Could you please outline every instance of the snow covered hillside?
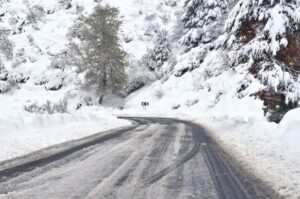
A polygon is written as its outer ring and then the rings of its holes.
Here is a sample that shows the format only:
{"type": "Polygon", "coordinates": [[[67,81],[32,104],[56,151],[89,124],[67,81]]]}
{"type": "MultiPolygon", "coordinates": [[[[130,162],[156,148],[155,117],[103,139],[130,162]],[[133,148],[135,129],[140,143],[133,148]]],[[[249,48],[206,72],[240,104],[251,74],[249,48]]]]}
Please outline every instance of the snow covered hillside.
{"type": "Polygon", "coordinates": [[[91,107],[96,104],[92,94],[80,90],[79,82],[81,78],[75,73],[73,68],[65,66],[69,39],[67,37],[69,29],[81,14],[88,15],[98,3],[92,0],[88,1],[83,0],[69,1],[30,0],[28,1],[1,1],[0,6],[1,57],[0,74],[0,142],[1,148],[0,161],[22,155],[52,145],[87,136],[93,133],[129,124],[128,122],[119,120],[114,116],[109,108],[91,107]],[[79,104],[83,106],[77,111],[79,104]]]}
{"type": "MultiPolygon", "coordinates": [[[[210,103],[210,108],[221,114],[231,114],[223,111],[217,111],[221,107],[230,106],[230,101],[244,104],[243,100],[251,103],[250,107],[257,104],[264,113],[254,114],[259,117],[265,115],[270,121],[279,122],[286,112],[298,106],[300,88],[298,75],[299,71],[299,36],[298,32],[299,22],[299,8],[296,1],[281,2],[277,1],[243,1],[233,1],[219,0],[211,1],[189,0],[177,5],[177,13],[178,21],[172,29],[168,28],[167,39],[154,43],[155,47],[152,50],[157,55],[153,58],[150,51],[144,60],[152,68],[162,77],[163,84],[169,84],[174,86],[173,81],[183,82],[187,79],[192,79],[184,87],[192,90],[194,94],[207,93],[208,99],[213,99],[210,103]],[[223,99],[228,101],[223,104],[223,99]]],[[[179,101],[178,105],[184,105],[185,102],[179,101]]],[[[209,103],[207,99],[204,103],[209,103]]]]}
{"type": "Polygon", "coordinates": [[[212,131],[212,135],[230,152],[250,170],[255,173],[286,198],[299,198],[300,182],[300,163],[296,157],[300,157],[299,137],[300,127],[299,115],[300,81],[299,75],[300,65],[300,6],[297,0],[116,0],[28,0],[21,1],[5,0],[0,2],[0,59],[0,143],[6,150],[1,150],[0,161],[71,139],[76,139],[100,130],[129,124],[116,118],[114,114],[144,115],[178,117],[182,119],[188,119],[204,124],[212,131]],[[119,8],[122,25],[119,35],[122,45],[128,56],[128,86],[121,96],[109,96],[103,106],[99,106],[97,97],[94,92],[82,91],[80,85],[83,77],[76,72],[76,68],[68,63],[69,29],[80,15],[88,16],[95,6],[107,4],[119,8]],[[148,101],[150,105],[145,111],[141,106],[141,101],[148,101]]]}
{"type": "Polygon", "coordinates": [[[147,51],[147,47],[151,46],[154,38],[161,26],[168,28],[177,20],[173,18],[174,2],[168,1],[140,1],[132,0],[128,1],[64,0],[28,0],[20,1],[6,0],[0,2],[0,37],[1,43],[0,54],[0,144],[6,150],[1,150],[0,160],[9,159],[51,145],[60,143],[70,139],[76,139],[91,134],[93,128],[95,133],[103,130],[129,124],[128,122],[116,119],[110,107],[122,106],[122,98],[107,98],[105,107],[98,107],[98,99],[93,91],[83,91],[80,84],[82,77],[68,61],[70,55],[68,50],[70,41],[69,36],[71,27],[80,16],[88,16],[96,6],[109,4],[119,8],[121,12],[120,17],[123,23],[120,33],[121,42],[129,56],[130,67],[128,68],[129,80],[134,86],[130,89],[135,90],[135,84],[147,83],[154,80],[156,75],[140,66],[140,59],[147,51]]]}

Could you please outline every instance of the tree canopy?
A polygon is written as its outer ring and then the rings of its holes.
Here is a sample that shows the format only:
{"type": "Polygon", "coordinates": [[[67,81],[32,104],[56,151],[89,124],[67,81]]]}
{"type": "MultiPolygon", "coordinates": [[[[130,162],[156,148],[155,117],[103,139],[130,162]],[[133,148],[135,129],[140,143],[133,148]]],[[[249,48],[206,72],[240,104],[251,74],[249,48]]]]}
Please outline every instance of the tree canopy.
{"type": "Polygon", "coordinates": [[[118,35],[119,30],[122,22],[118,19],[119,12],[117,8],[106,6],[97,6],[92,14],[86,17],[85,16],[81,16],[71,29],[70,34],[71,43],[70,48],[72,53],[72,63],[78,67],[78,72],[84,74],[83,88],[96,91],[101,96],[111,93],[116,93],[124,87],[126,83],[126,77],[125,68],[127,64],[126,59],[126,53],[121,47],[118,35]]]}

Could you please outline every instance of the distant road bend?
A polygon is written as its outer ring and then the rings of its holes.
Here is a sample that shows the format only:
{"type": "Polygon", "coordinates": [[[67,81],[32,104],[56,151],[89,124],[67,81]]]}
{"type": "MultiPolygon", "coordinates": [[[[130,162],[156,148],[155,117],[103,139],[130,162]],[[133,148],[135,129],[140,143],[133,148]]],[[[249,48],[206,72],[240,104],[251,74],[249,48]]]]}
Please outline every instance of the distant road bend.
{"type": "Polygon", "coordinates": [[[269,189],[258,180],[246,173],[235,164],[233,160],[225,153],[220,148],[208,135],[203,128],[198,125],[188,122],[173,119],[159,118],[123,118],[133,121],[132,126],[97,134],[87,138],[57,146],[8,162],[0,163],[0,198],[27,199],[61,199],[74,198],[107,199],[112,198],[129,199],[133,198],[140,199],[148,198],[153,199],[167,199],[180,198],[187,199],[191,198],[200,199],[218,198],[223,199],[274,198],[273,191],[269,189]]]}

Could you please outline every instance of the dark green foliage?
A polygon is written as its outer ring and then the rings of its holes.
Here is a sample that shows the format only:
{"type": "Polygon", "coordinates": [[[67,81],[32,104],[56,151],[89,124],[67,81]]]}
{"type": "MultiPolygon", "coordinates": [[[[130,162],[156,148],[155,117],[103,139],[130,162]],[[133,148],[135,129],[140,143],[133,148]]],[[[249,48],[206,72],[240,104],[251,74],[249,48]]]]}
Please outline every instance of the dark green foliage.
{"type": "Polygon", "coordinates": [[[109,93],[116,93],[123,89],[126,83],[126,79],[125,68],[127,64],[126,59],[126,54],[121,47],[118,34],[120,28],[121,22],[118,18],[119,12],[117,8],[106,6],[105,7],[97,6],[92,14],[87,17],[82,16],[72,28],[70,32],[71,40],[70,48],[72,53],[72,63],[78,67],[78,72],[84,74],[84,79],[83,86],[85,89],[95,91],[102,96],[109,93]]]}

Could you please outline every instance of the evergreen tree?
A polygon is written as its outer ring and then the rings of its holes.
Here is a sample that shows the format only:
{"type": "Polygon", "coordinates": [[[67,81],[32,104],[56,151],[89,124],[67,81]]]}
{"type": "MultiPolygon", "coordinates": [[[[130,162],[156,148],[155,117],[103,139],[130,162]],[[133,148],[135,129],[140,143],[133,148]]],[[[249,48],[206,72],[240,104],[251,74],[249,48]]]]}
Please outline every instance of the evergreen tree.
{"type": "Polygon", "coordinates": [[[144,58],[144,59],[146,66],[147,67],[151,70],[159,70],[163,65],[169,58],[171,54],[171,50],[172,51],[170,42],[168,38],[168,34],[167,31],[166,31],[162,30],[164,31],[159,31],[156,37],[156,39],[154,43],[154,48],[149,50],[147,54],[144,58]]]}
{"type": "Polygon", "coordinates": [[[97,6],[92,14],[87,17],[80,17],[77,23],[71,29],[70,33],[72,40],[70,47],[73,53],[72,63],[79,68],[79,73],[83,73],[85,78],[84,79],[83,85],[85,89],[96,91],[100,96],[99,103],[102,103],[103,96],[110,93],[116,94],[125,86],[126,82],[125,66],[127,65],[126,58],[126,54],[122,49],[119,42],[118,33],[120,28],[121,22],[118,18],[119,12],[117,8],[106,6],[105,7],[97,6]]]}
{"type": "Polygon", "coordinates": [[[180,41],[182,44],[195,47],[200,43],[207,43],[211,41],[217,37],[220,33],[222,26],[220,23],[221,19],[224,15],[226,11],[227,7],[227,0],[186,0],[184,7],[184,12],[182,18],[183,26],[184,24],[183,36],[180,41]]]}
{"type": "Polygon", "coordinates": [[[300,40],[299,27],[300,23],[299,6],[296,0],[239,0],[232,9],[225,24],[225,29],[227,33],[227,41],[225,42],[227,49],[231,50],[230,57],[232,63],[232,67],[246,69],[264,84],[266,88],[254,94],[264,101],[265,109],[265,113],[271,113],[270,119],[276,121],[280,118],[290,109],[296,107],[300,98],[300,83],[299,79],[300,63],[299,52],[300,54],[300,40]]]}
{"type": "Polygon", "coordinates": [[[290,90],[295,78],[291,78],[294,70],[299,71],[300,67],[300,60],[298,57],[298,52],[300,52],[300,47],[299,43],[300,39],[298,34],[300,17],[298,14],[297,5],[297,1],[283,1],[267,0],[263,1],[259,0],[239,0],[238,2],[232,10],[225,25],[229,37],[234,38],[233,42],[228,39],[231,43],[235,43],[240,47],[233,46],[234,52],[231,58],[233,61],[233,66],[237,66],[241,64],[246,67],[250,67],[251,73],[253,73],[263,81],[270,90],[274,90],[276,92],[285,92],[290,90]]]}

